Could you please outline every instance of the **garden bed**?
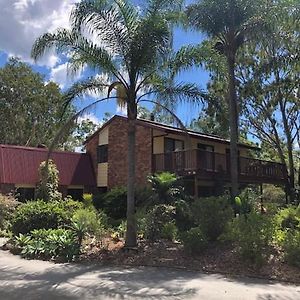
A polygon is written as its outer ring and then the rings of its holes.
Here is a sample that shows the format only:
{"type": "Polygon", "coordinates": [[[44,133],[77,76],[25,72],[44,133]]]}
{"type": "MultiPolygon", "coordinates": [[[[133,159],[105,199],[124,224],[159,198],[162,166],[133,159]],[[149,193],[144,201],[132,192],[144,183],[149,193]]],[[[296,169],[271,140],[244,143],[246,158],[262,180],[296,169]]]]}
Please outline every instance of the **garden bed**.
{"type": "Polygon", "coordinates": [[[217,244],[211,243],[208,249],[202,254],[197,256],[193,256],[186,254],[181,243],[172,242],[164,240],[152,243],[141,240],[137,249],[127,251],[123,249],[124,244],[122,240],[117,242],[107,238],[103,241],[102,245],[87,246],[85,253],[81,255],[80,262],[100,262],[105,264],[139,266],[146,266],[165,267],[182,268],[206,272],[220,273],[232,276],[245,276],[300,283],[300,272],[299,268],[291,266],[283,262],[282,253],[274,249],[268,261],[263,264],[260,268],[254,266],[250,267],[248,262],[243,262],[239,256],[236,249],[230,244],[217,244]]]}

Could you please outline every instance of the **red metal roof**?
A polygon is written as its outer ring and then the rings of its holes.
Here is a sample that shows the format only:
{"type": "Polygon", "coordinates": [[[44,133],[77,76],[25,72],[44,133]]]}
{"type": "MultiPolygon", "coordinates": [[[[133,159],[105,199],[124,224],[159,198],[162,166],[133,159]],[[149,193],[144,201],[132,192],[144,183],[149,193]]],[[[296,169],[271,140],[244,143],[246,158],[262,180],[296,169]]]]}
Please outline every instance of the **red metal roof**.
{"type": "MultiPolygon", "coordinates": [[[[47,159],[48,149],[42,148],[37,148],[0,144],[0,183],[15,184],[36,184],[39,180],[38,173],[38,169],[41,162],[47,159]]],[[[89,155],[85,153],[81,153],[58,151],[53,151],[50,157],[55,163],[59,172],[59,185],[75,185],[96,186],[95,177],[91,160],[89,155]]]]}

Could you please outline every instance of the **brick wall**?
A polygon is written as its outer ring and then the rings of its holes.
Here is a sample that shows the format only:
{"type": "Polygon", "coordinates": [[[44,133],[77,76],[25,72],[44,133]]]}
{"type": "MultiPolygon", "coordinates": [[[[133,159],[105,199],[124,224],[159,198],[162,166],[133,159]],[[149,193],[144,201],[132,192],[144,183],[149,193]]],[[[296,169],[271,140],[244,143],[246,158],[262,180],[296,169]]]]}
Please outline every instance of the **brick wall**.
{"type": "Polygon", "coordinates": [[[86,145],[86,152],[89,154],[92,161],[94,171],[95,175],[96,180],[97,178],[97,171],[98,167],[97,158],[97,150],[99,138],[99,135],[97,134],[92,138],[90,139],[86,145]]]}
{"type": "MultiPolygon", "coordinates": [[[[108,162],[108,189],[117,186],[123,186],[127,184],[127,119],[116,118],[110,125],[109,131],[108,162]]],[[[152,164],[152,144],[151,129],[143,126],[137,126],[136,137],[136,185],[145,185],[147,175],[151,174],[152,164]]]]}

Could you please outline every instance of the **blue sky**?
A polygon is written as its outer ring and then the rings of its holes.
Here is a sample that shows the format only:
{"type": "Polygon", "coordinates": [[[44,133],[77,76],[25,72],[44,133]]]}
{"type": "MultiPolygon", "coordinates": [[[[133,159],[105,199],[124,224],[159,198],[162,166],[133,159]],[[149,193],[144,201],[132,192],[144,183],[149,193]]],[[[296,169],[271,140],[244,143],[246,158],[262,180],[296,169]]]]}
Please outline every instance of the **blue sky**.
{"type": "MultiPolygon", "coordinates": [[[[17,56],[31,65],[33,69],[45,75],[45,81],[52,80],[58,83],[64,90],[80,77],[71,78],[67,76],[67,61],[54,53],[49,54],[35,64],[30,60],[30,52],[33,41],[41,34],[55,29],[59,27],[64,27],[68,26],[68,21],[69,13],[75,0],[0,0],[0,67],[6,63],[9,56],[17,56]]],[[[187,31],[177,28],[174,34],[174,48],[177,49],[186,44],[196,44],[202,41],[202,37],[199,33],[187,31]]],[[[204,89],[209,78],[209,74],[204,70],[199,69],[195,69],[180,74],[179,81],[192,82],[197,84],[204,89]]],[[[188,105],[179,105],[177,109],[177,115],[181,118],[184,123],[188,124],[193,118],[197,116],[201,108],[188,105]]],[[[91,113],[94,118],[100,120],[105,112],[109,112],[114,115],[117,111],[115,102],[106,102],[96,107],[91,113]]],[[[89,99],[76,101],[76,106],[79,108],[90,102],[89,99]]],[[[82,73],[80,78],[84,78],[88,72],[87,70],[82,73]]]]}

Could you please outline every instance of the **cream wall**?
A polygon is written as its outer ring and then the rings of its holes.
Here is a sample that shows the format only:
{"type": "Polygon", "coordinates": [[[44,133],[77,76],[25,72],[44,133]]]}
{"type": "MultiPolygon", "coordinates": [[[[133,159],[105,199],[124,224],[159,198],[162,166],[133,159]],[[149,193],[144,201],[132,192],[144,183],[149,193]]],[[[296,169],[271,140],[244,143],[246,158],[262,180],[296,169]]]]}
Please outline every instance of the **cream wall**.
{"type": "Polygon", "coordinates": [[[102,163],[98,164],[97,182],[97,186],[100,187],[106,187],[108,183],[108,163],[102,163]]]}
{"type": "MultiPolygon", "coordinates": [[[[182,135],[170,134],[164,134],[163,136],[163,132],[155,131],[153,133],[153,154],[157,154],[164,153],[164,138],[166,137],[170,138],[184,141],[184,144],[185,150],[193,149],[197,149],[197,143],[201,143],[205,145],[209,145],[214,147],[214,152],[224,154],[226,154],[226,149],[229,149],[230,145],[221,143],[204,140],[196,138],[192,138],[187,136],[182,135]]],[[[240,156],[248,156],[248,149],[243,148],[239,147],[240,152],[240,156]]]]}
{"type": "MultiPolygon", "coordinates": [[[[108,183],[108,164],[107,162],[105,163],[100,163],[98,164],[97,175],[97,186],[100,187],[107,187],[108,183]]],[[[99,138],[98,145],[107,145],[108,143],[109,126],[108,126],[102,130],[99,134],[99,138]]]]}

